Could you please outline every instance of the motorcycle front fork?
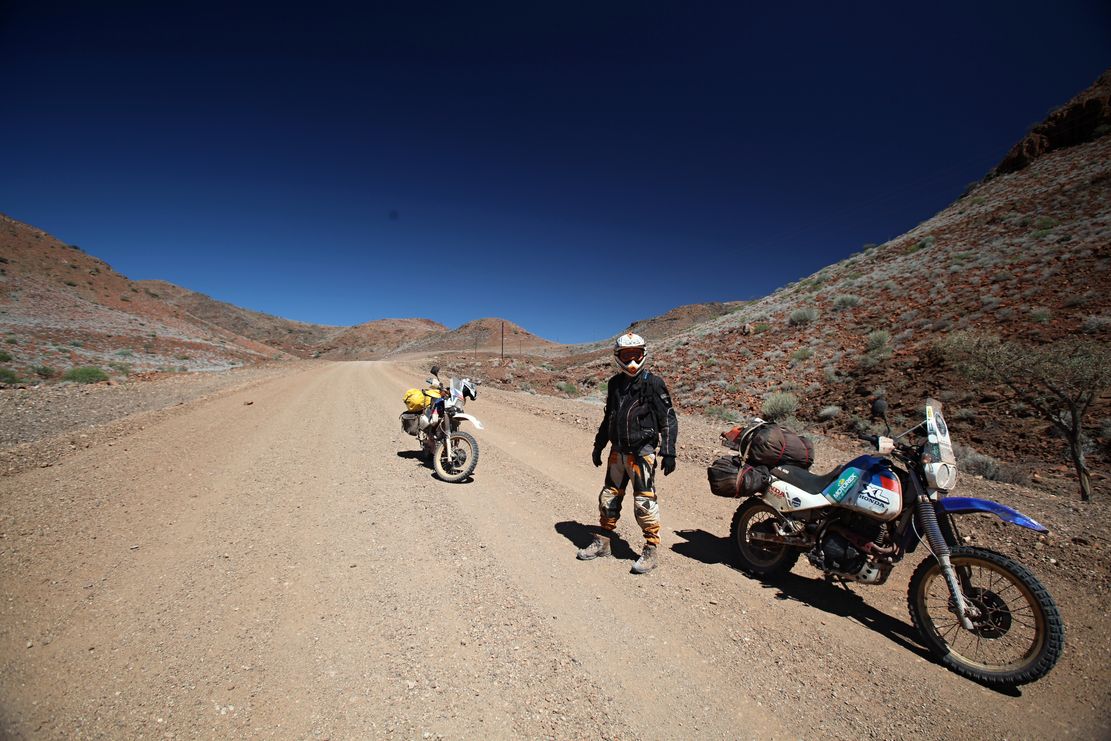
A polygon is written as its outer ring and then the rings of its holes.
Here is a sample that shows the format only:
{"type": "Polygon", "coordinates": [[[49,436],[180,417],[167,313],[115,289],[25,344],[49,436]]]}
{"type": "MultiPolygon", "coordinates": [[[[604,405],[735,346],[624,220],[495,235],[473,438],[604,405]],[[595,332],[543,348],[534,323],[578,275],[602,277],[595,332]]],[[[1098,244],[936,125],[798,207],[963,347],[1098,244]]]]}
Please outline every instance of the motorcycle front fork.
{"type": "MultiPolygon", "coordinates": [[[[977,611],[967,601],[955,568],[952,565],[950,557],[950,546],[939,525],[935,503],[923,494],[918,500],[917,511],[919,523],[924,531],[929,547],[939,564],[940,569],[948,587],[956,609],[956,615],[965,629],[970,631],[974,629],[972,618],[978,617],[977,611]]],[[[946,522],[946,530],[956,536],[951,522],[946,522]]],[[[941,517],[948,518],[948,514],[942,513],[941,517]]]]}

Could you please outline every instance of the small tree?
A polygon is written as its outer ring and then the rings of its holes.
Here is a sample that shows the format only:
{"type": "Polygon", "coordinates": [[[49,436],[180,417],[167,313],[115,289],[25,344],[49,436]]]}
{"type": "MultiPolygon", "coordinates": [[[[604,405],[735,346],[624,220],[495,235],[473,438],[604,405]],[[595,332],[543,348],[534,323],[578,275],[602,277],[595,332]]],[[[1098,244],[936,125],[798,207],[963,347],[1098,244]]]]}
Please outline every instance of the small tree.
{"type": "Polygon", "coordinates": [[[1091,479],[1083,448],[1083,419],[1093,400],[1111,385],[1111,349],[1108,345],[1075,338],[1044,345],[1036,346],[976,333],[959,333],[942,342],[942,348],[962,373],[972,380],[1004,384],[1065,436],[1080,485],[1081,500],[1088,501],[1091,495],[1091,479]]]}

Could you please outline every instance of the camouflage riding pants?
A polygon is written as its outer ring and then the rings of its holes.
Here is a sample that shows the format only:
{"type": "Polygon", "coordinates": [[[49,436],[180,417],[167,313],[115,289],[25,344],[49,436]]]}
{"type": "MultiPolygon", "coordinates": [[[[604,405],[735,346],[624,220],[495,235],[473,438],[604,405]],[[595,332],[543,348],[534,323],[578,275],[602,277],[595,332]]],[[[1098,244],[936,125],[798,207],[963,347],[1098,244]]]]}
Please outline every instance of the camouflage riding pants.
{"type": "Polygon", "coordinates": [[[647,544],[658,545],[660,541],[659,534],[660,525],[657,498],[654,489],[655,451],[650,449],[637,454],[623,454],[611,449],[609,456],[604,486],[599,496],[600,523],[603,530],[612,531],[616,529],[628,483],[632,481],[634,498],[634,511],[637,523],[641,528],[647,544]]]}

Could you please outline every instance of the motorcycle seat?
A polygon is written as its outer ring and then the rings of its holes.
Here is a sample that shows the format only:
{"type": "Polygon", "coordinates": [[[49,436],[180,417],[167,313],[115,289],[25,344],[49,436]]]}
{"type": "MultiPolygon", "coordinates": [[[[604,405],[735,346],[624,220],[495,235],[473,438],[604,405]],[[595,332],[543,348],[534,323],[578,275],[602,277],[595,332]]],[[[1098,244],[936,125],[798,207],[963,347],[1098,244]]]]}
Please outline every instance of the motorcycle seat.
{"type": "Polygon", "coordinates": [[[788,465],[775,466],[771,471],[774,476],[806,491],[817,494],[821,492],[838,477],[843,469],[837,468],[825,474],[814,474],[802,468],[788,465]]]}

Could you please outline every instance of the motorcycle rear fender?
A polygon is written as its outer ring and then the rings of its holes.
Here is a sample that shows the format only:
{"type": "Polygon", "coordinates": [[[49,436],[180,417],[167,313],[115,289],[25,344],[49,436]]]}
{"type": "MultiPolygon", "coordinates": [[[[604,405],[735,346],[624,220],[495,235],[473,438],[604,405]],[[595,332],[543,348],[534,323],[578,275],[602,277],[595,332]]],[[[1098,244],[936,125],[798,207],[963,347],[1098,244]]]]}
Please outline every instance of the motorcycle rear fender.
{"type": "Polygon", "coordinates": [[[1036,521],[1005,505],[993,501],[976,498],[962,497],[948,497],[941,499],[938,503],[941,509],[950,514],[962,514],[979,512],[994,514],[1004,521],[1030,529],[1040,533],[1049,533],[1048,529],[1036,521]]]}
{"type": "Polygon", "coordinates": [[[454,414],[452,419],[459,420],[464,420],[469,421],[479,430],[484,429],[483,425],[478,419],[471,415],[467,414],[454,414]]]}

